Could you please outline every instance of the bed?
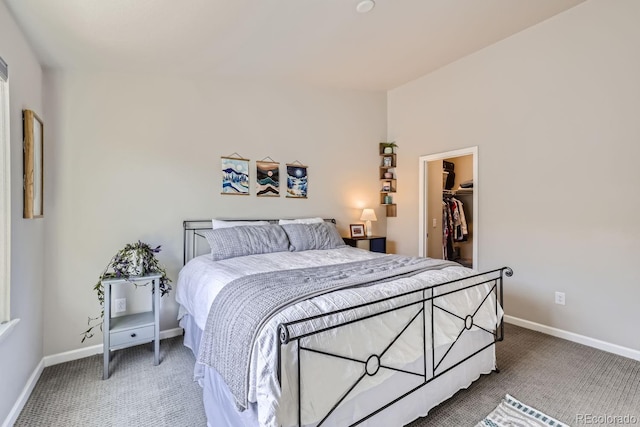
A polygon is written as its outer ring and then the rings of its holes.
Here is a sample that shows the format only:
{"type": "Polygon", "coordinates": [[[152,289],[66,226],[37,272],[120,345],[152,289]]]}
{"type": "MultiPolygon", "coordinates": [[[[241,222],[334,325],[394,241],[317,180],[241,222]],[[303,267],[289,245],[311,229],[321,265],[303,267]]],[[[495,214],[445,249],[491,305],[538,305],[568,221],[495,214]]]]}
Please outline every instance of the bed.
{"type": "Polygon", "coordinates": [[[226,222],[206,220],[184,221],[184,266],[179,275],[176,296],[179,307],[179,321],[185,332],[184,344],[195,354],[194,378],[203,387],[203,400],[209,426],[400,426],[426,415],[428,411],[483,375],[496,370],[495,343],[503,339],[502,308],[503,276],[513,275],[508,267],[480,273],[451,262],[374,253],[344,245],[335,228],[335,220],[310,219],[278,224],[277,220],[226,222]]]}

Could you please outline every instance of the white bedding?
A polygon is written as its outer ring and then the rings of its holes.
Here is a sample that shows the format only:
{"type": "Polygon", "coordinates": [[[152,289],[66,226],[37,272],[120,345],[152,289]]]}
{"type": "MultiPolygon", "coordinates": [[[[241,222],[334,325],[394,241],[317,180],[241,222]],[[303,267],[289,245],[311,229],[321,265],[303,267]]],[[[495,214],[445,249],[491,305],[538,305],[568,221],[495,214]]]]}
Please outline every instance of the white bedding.
{"type": "Polygon", "coordinates": [[[213,261],[210,255],[201,255],[188,262],[180,272],[177,285],[176,300],[180,305],[178,319],[188,313],[194,318],[200,329],[204,330],[206,324],[209,308],[215,297],[226,284],[239,277],[262,272],[300,268],[343,263],[368,259],[383,255],[381,254],[349,247],[327,250],[316,250],[297,252],[280,252],[233,258],[220,261],[213,261]]]}
{"type": "MultiPolygon", "coordinates": [[[[283,252],[249,256],[214,262],[206,255],[194,258],[181,271],[178,280],[176,298],[180,306],[179,318],[188,313],[202,331],[205,327],[209,308],[215,297],[226,284],[240,276],[268,271],[341,263],[362,260],[384,255],[349,247],[331,250],[296,252],[283,252]]],[[[302,311],[306,313],[332,310],[339,306],[341,299],[348,300],[350,304],[362,297],[354,290],[343,290],[339,298],[322,296],[287,309],[270,321],[262,331],[253,350],[250,372],[249,402],[258,402],[258,417],[261,426],[295,423],[296,407],[287,402],[297,402],[297,371],[284,369],[282,396],[276,375],[278,343],[275,339],[278,323],[288,320],[293,312],[302,311]]],[[[384,348],[384,341],[394,334],[419,309],[414,306],[381,317],[358,322],[341,329],[340,333],[324,333],[323,341],[332,341],[338,349],[342,346],[350,347],[348,340],[358,336],[367,336],[361,344],[364,358],[372,352],[366,348],[384,348]],[[372,326],[371,322],[379,322],[374,325],[379,334],[365,334],[366,329],[372,326]]],[[[303,407],[303,418],[316,422],[336,400],[331,395],[336,391],[324,386],[323,372],[336,369],[330,360],[314,360],[316,367],[305,379],[302,392],[315,404],[311,407],[303,407]]],[[[396,281],[393,289],[389,290],[387,285],[376,285],[369,288],[367,300],[373,296],[380,297],[465,277],[475,272],[463,267],[448,267],[442,270],[424,272],[415,277],[396,281]]],[[[387,362],[402,368],[422,359],[423,344],[414,340],[405,340],[403,336],[396,342],[387,362]]],[[[434,336],[436,345],[446,348],[446,344],[453,341],[460,331],[461,322],[437,310],[435,316],[438,327],[434,336]]],[[[461,308],[461,313],[478,304],[486,293],[474,289],[464,294],[447,296],[445,301],[439,301],[440,305],[454,312],[461,308]]],[[[495,306],[488,303],[474,318],[474,322],[491,330],[496,321],[495,306]]],[[[362,368],[358,364],[339,368],[346,385],[353,383],[353,377],[357,378],[362,368]]],[[[392,374],[388,372],[366,379],[368,384],[358,385],[364,390],[374,387],[392,374]]],[[[289,344],[283,353],[283,366],[296,366],[287,363],[287,359],[295,359],[294,345],[289,344]]],[[[312,347],[316,344],[313,336],[305,345],[312,347]]]]}

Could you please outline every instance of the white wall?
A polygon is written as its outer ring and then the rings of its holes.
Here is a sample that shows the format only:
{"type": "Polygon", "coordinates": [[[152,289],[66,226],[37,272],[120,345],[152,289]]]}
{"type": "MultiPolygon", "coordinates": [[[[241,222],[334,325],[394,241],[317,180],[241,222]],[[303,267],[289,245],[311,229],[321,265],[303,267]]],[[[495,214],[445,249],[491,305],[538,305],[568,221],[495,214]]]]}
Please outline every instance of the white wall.
{"type": "Polygon", "coordinates": [[[640,210],[637,186],[640,182],[640,119],[640,54],[640,2],[633,0],[591,0],[553,18],[388,93],[388,138],[401,146],[398,163],[398,217],[388,219],[388,234],[401,253],[417,254],[417,226],[418,156],[479,145],[479,267],[485,269],[510,265],[516,275],[507,281],[506,312],[510,315],[639,350],[640,298],[639,248],[640,226],[636,213],[640,210]],[[567,306],[554,305],[554,291],[566,292],[567,306]]]}
{"type": "MultiPolygon", "coordinates": [[[[10,307],[12,318],[21,318],[20,322],[0,344],[0,423],[5,420],[30,376],[43,357],[42,339],[43,333],[42,319],[43,265],[44,261],[43,248],[43,238],[45,219],[26,220],[22,218],[23,201],[22,180],[22,109],[35,110],[45,123],[45,133],[47,128],[47,118],[43,111],[42,96],[42,70],[30,47],[3,2],[0,2],[0,55],[9,64],[11,177],[11,297],[10,307]]],[[[45,156],[47,148],[47,142],[45,136],[45,156]]]]}
{"type": "MultiPolygon", "coordinates": [[[[378,219],[374,231],[385,230],[384,214],[378,200],[378,143],[386,137],[386,93],[324,89],[255,81],[218,79],[208,76],[185,76],[47,73],[45,80],[51,151],[46,166],[52,171],[47,190],[52,200],[47,207],[45,315],[45,354],[52,354],[81,347],[80,340],[88,316],[99,314],[99,306],[92,288],[110,257],[125,244],[139,240],[164,247],[158,258],[168,267],[169,276],[175,281],[182,262],[182,220],[218,217],[267,218],[313,216],[335,217],[342,232],[348,235],[348,223],[358,222],[362,207],[376,207],[378,219]],[[250,196],[221,196],[220,157],[234,152],[255,161],[268,156],[284,164],[298,160],[309,166],[309,198],[305,200],[278,198],[257,198],[253,187],[250,196]]],[[[173,293],[162,301],[161,329],[175,328],[177,309],[173,293]]],[[[102,343],[99,334],[82,346],[102,343]]]]}

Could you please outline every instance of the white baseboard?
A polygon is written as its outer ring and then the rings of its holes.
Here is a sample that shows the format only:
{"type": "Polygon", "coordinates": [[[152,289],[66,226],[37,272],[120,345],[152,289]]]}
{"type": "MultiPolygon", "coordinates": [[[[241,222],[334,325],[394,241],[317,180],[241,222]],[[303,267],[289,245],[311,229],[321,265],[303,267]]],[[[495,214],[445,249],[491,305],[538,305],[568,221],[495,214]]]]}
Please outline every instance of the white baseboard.
{"type": "MultiPolygon", "coordinates": [[[[91,356],[95,354],[99,354],[103,353],[103,344],[88,347],[47,356],[43,357],[28,380],[23,390],[6,419],[3,423],[1,427],[12,427],[25,405],[44,369],[46,367],[91,356]]],[[[176,328],[167,330],[160,331],[160,340],[177,336],[183,335],[183,328],[176,328]]]]}
{"type": "Polygon", "coordinates": [[[2,427],[9,427],[13,426],[22,410],[24,407],[44,369],[44,360],[41,360],[34,370],[14,405],[2,425],[2,427]]]}
{"type": "MultiPolygon", "coordinates": [[[[45,367],[46,367],[91,356],[97,354],[103,354],[103,344],[99,344],[92,346],[47,356],[43,358],[45,367]]],[[[183,331],[182,327],[166,330],[160,332],[160,340],[182,335],[183,331]]]]}
{"type": "Polygon", "coordinates": [[[581,344],[622,356],[640,361],[640,350],[637,350],[585,336],[534,322],[507,315],[504,318],[505,322],[528,329],[533,330],[581,344]]]}

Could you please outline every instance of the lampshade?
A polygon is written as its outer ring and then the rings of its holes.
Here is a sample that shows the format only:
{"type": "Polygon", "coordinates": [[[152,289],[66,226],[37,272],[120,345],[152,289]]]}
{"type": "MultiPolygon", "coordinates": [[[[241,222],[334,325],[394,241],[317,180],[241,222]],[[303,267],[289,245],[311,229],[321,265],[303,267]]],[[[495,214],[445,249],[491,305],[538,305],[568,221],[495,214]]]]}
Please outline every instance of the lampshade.
{"type": "Polygon", "coordinates": [[[364,208],[360,220],[367,221],[377,221],[377,218],[374,210],[370,208],[364,208]]]}

